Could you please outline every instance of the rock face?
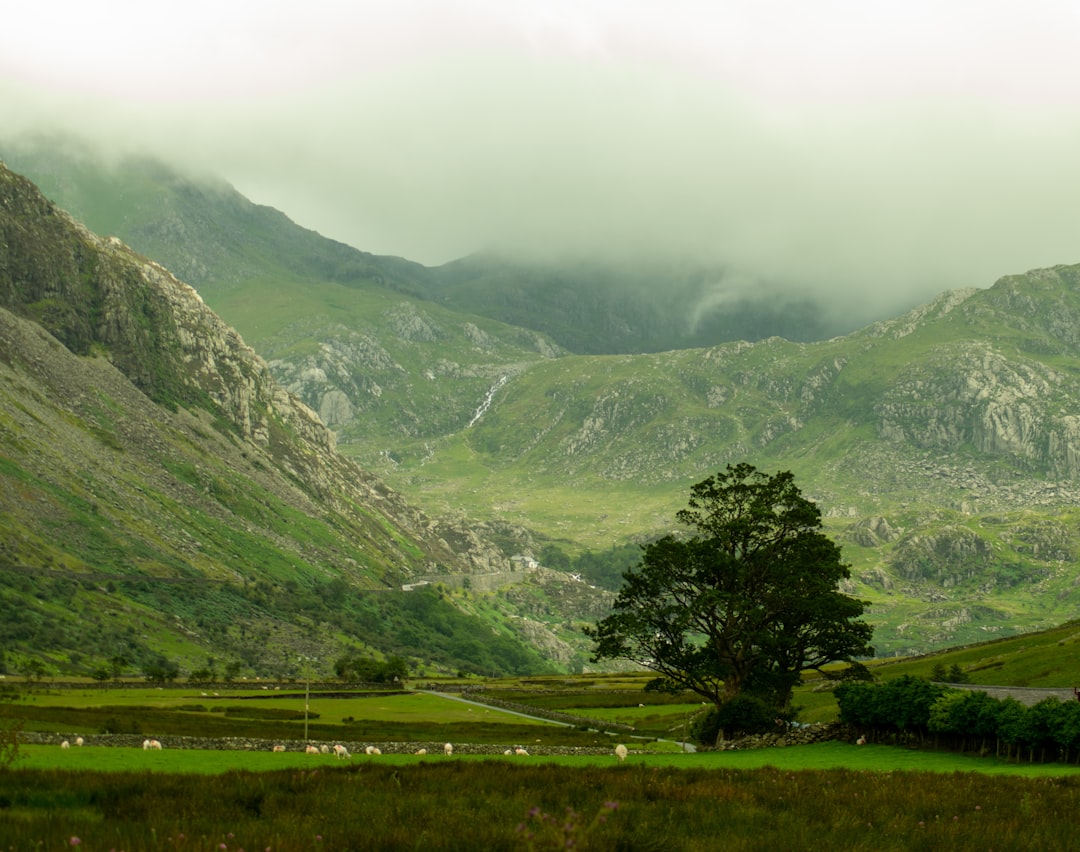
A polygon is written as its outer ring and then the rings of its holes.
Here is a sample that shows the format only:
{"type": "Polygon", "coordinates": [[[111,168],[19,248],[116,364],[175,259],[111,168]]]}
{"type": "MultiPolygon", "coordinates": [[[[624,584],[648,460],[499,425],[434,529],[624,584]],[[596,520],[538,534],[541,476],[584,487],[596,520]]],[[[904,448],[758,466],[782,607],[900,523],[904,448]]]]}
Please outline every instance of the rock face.
{"type": "Polygon", "coordinates": [[[1070,401],[1076,389],[1073,378],[1044,364],[1005,356],[986,344],[973,342],[944,348],[935,359],[922,362],[895,382],[876,407],[879,435],[883,440],[905,442],[924,449],[952,449],[969,446],[986,455],[1010,458],[1018,464],[1035,466],[1061,478],[1074,478],[1080,470],[1080,420],[1069,406],[1063,407],[1063,396],[1070,401]]]}

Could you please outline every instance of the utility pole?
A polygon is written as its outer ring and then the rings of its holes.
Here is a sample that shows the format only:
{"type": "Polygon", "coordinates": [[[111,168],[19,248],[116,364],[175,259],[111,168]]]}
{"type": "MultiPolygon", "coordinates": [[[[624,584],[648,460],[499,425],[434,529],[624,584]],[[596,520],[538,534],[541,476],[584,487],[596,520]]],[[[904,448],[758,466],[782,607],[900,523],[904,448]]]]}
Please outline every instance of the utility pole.
{"type": "Polygon", "coordinates": [[[304,724],[304,740],[307,741],[308,737],[309,705],[310,707],[310,685],[311,663],[313,658],[302,656],[298,657],[304,667],[305,685],[304,724]]]}

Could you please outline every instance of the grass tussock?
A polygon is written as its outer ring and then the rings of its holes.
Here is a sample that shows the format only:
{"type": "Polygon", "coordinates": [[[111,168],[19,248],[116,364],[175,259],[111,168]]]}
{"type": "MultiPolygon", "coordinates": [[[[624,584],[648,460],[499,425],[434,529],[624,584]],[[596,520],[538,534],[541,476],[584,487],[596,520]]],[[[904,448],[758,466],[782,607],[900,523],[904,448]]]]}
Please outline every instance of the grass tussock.
{"type": "Polygon", "coordinates": [[[371,764],[258,773],[240,771],[210,776],[17,770],[0,773],[0,827],[5,849],[62,848],[77,844],[85,849],[286,850],[521,848],[572,848],[584,849],[745,850],[822,848],[883,850],[1073,848],[1080,785],[1077,779],[993,777],[972,773],[946,774],[836,770],[789,771],[768,767],[754,770],[532,765],[492,760],[463,762],[434,760],[409,766],[371,764]]]}

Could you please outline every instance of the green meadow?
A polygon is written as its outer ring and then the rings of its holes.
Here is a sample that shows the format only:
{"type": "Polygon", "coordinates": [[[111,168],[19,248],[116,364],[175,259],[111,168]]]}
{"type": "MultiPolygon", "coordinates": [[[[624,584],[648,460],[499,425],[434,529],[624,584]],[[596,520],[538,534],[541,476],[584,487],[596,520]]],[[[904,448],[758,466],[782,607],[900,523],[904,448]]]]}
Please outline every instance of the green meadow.
{"type": "Polygon", "coordinates": [[[22,767],[0,773],[0,833],[3,849],[171,850],[544,849],[628,850],[907,849],[1073,849],[1080,782],[1075,771],[1011,766],[990,762],[930,760],[896,748],[824,744],[756,753],[630,756],[622,766],[613,757],[553,758],[544,757],[388,756],[340,761],[322,756],[238,753],[208,760],[207,753],[173,751],[150,755],[133,748],[112,769],[84,767],[95,758],[92,750],[30,749],[22,767]],[[58,754],[74,762],[55,769],[58,754]]]}
{"type": "MultiPolygon", "coordinates": [[[[700,704],[682,697],[643,692],[641,675],[489,681],[481,693],[512,706],[575,717],[580,724],[558,725],[423,690],[378,693],[315,689],[307,706],[308,740],[353,744],[351,759],[303,753],[305,689],[292,684],[276,689],[109,688],[93,685],[74,690],[36,683],[29,692],[9,688],[0,707],[0,726],[50,736],[52,745],[20,745],[15,761],[0,773],[0,850],[47,849],[128,850],[583,849],[601,850],[932,849],[1076,849],[1074,816],[1080,806],[1080,766],[1018,762],[946,752],[840,742],[766,749],[686,753],[674,742],[700,704]],[[282,742],[287,751],[275,754],[268,747],[213,750],[172,748],[156,751],[93,744],[109,724],[157,737],[220,736],[282,742]],[[62,750],[56,742],[82,734],[89,744],[62,750]],[[503,744],[526,745],[528,756],[502,755],[503,744]],[[383,745],[383,755],[355,753],[363,742],[383,745]],[[631,748],[624,764],[611,751],[617,741],[631,748]],[[452,757],[433,747],[445,740],[457,744],[452,757]],[[634,724],[634,735],[604,729],[615,724],[634,724]],[[412,754],[423,743],[431,754],[412,754]]],[[[813,681],[798,694],[805,715],[836,716],[830,692],[813,692],[813,681]]],[[[1009,656],[1008,646],[995,646],[993,654],[1009,656]]]]}

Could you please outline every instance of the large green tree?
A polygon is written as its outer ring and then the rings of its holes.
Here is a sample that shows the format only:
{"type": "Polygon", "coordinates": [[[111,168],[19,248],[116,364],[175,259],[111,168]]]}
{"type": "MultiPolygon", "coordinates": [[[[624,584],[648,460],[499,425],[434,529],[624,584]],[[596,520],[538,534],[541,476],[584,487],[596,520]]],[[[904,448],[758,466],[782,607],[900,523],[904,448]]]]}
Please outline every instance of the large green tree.
{"type": "Polygon", "coordinates": [[[790,471],[769,476],[742,462],[692,487],[688,508],[676,513],[679,520],[694,530],[693,536],[667,536],[645,546],[640,566],[626,572],[611,614],[587,631],[595,643],[593,660],[626,659],[658,672],[659,687],[693,691],[718,707],[739,694],[751,694],[779,708],[786,707],[802,671],[842,660],[861,668],[855,659],[871,655],[872,626],[860,620],[866,604],[839,592],[839,583],[851,576],[838,547],[822,531],[818,506],[802,496],[790,471]]]}

